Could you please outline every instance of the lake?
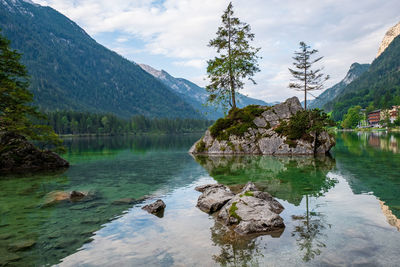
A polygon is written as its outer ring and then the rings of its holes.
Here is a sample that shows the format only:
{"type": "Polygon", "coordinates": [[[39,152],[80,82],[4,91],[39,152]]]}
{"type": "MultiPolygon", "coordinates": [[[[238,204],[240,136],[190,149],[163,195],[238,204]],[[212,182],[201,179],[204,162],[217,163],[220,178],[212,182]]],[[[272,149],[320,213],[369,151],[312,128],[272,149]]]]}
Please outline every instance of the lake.
{"type": "Polygon", "coordinates": [[[193,157],[186,152],[200,136],[196,135],[110,137],[65,139],[68,153],[63,156],[72,164],[65,172],[0,176],[0,266],[236,266],[400,266],[400,134],[380,132],[374,133],[338,133],[336,146],[329,157],[284,157],[262,156],[220,157],[193,157]],[[196,209],[197,198],[201,194],[193,189],[199,185],[219,182],[235,188],[252,180],[259,188],[272,194],[286,208],[281,214],[286,226],[282,232],[250,238],[241,237],[220,225],[213,216],[196,209]],[[73,190],[88,191],[90,196],[80,201],[51,202],[53,192],[73,190]],[[167,204],[164,216],[160,218],[143,211],[141,207],[160,198],[167,204]],[[137,201],[126,201],[127,197],[137,201]]]}

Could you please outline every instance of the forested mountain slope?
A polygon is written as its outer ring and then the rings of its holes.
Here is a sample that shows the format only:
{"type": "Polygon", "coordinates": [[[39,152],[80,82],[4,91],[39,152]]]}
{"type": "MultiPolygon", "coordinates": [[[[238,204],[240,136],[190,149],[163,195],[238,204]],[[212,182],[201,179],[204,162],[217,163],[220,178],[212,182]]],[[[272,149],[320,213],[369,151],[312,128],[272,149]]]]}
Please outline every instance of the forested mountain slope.
{"type": "Polygon", "coordinates": [[[58,110],[74,110],[96,112],[108,112],[126,118],[136,114],[141,114],[151,117],[180,117],[197,118],[202,117],[193,108],[157,79],[143,70],[136,64],[97,43],[76,24],[63,15],[51,8],[38,5],[26,0],[0,0],[0,26],[3,35],[12,41],[11,46],[23,54],[22,61],[26,66],[31,78],[30,90],[34,93],[36,105],[45,111],[58,110]]]}

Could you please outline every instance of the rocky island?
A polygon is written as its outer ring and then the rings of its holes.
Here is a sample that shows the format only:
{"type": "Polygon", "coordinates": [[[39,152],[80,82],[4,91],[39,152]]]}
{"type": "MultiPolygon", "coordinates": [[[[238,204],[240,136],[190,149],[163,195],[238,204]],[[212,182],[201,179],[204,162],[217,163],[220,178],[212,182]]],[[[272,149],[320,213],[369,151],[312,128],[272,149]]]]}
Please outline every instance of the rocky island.
{"type": "Polygon", "coordinates": [[[326,115],[317,110],[309,111],[305,111],[302,107],[297,97],[288,98],[285,102],[270,107],[264,106],[251,105],[241,109],[232,109],[225,118],[218,119],[206,132],[204,136],[191,147],[188,153],[197,154],[252,154],[275,155],[303,155],[326,154],[335,144],[335,138],[325,130],[329,120],[326,115]]]}

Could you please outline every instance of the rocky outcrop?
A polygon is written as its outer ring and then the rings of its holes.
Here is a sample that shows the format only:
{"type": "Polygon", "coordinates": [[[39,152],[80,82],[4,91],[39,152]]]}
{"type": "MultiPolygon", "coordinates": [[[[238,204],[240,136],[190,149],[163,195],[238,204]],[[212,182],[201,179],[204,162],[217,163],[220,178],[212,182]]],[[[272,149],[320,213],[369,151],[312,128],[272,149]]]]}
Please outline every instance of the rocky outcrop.
{"type": "Polygon", "coordinates": [[[209,213],[219,212],[217,214],[218,220],[228,227],[233,227],[234,231],[242,235],[266,233],[284,228],[283,219],[278,215],[283,211],[284,207],[269,194],[258,190],[253,183],[248,183],[237,195],[233,194],[228,187],[219,184],[213,185],[206,185],[196,190],[203,192],[199,197],[197,206],[202,210],[209,213]]]}
{"type": "Polygon", "coordinates": [[[207,185],[194,188],[198,191],[203,193],[198,200],[197,206],[203,211],[208,213],[212,213],[217,211],[221,209],[228,201],[234,197],[234,195],[229,188],[223,185],[217,184],[215,185],[207,185]]]}
{"type": "Polygon", "coordinates": [[[335,143],[335,139],[326,132],[323,132],[317,136],[315,141],[315,135],[311,135],[309,139],[288,140],[288,138],[274,130],[284,121],[287,121],[295,114],[299,111],[303,110],[301,105],[297,97],[293,97],[280,104],[270,107],[259,106],[258,108],[265,110],[253,119],[250,127],[241,135],[230,134],[227,138],[217,138],[213,137],[210,130],[213,126],[207,130],[204,136],[191,147],[188,153],[197,154],[253,154],[276,155],[301,155],[326,154],[335,143]]]}
{"type": "Polygon", "coordinates": [[[0,136],[0,172],[22,172],[29,171],[52,170],[69,167],[69,163],[53,152],[48,150],[43,151],[38,149],[34,145],[27,141],[25,137],[14,133],[2,133],[0,136]]]}
{"type": "Polygon", "coordinates": [[[162,217],[163,217],[165,206],[166,208],[166,204],[160,199],[158,199],[158,200],[151,204],[147,205],[145,205],[142,209],[161,218],[162,217]]]}
{"type": "Polygon", "coordinates": [[[400,35],[400,22],[398,23],[387,31],[384,37],[380,46],[376,57],[379,57],[386,49],[396,37],[400,35]]]}

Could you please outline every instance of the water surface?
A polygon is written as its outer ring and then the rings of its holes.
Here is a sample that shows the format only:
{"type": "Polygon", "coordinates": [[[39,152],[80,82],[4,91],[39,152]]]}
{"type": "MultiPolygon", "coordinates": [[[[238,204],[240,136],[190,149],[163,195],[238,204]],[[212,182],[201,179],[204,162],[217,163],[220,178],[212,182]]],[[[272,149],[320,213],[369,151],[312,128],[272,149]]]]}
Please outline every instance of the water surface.
{"type": "Polygon", "coordinates": [[[186,152],[199,135],[133,137],[81,138],[65,140],[69,151],[65,156],[73,165],[65,172],[0,177],[0,265],[21,266],[59,265],[64,266],[196,266],[333,266],[351,265],[372,266],[399,266],[400,238],[400,164],[399,134],[368,134],[344,133],[338,135],[337,144],[329,157],[282,157],[260,156],[224,157],[192,157],[186,152]],[[248,181],[253,181],[261,189],[269,192],[286,207],[282,214],[286,227],[283,232],[249,238],[241,237],[220,225],[213,216],[202,212],[195,207],[199,193],[194,190],[195,186],[207,183],[223,183],[235,190],[248,181]],[[63,201],[49,204],[49,194],[59,191],[89,191],[91,197],[75,202],[63,201]],[[160,198],[168,205],[162,219],[141,210],[142,206],[160,198]],[[118,200],[126,198],[136,199],[135,203],[125,203],[118,200]]]}

